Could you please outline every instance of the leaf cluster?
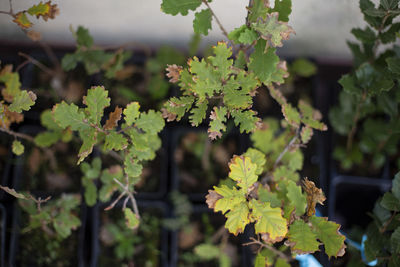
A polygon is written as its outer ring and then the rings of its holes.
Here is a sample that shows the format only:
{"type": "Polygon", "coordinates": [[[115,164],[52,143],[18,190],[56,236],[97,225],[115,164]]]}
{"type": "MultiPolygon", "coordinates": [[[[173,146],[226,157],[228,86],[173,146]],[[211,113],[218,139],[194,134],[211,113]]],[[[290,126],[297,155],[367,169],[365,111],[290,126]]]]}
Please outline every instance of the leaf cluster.
{"type": "Polygon", "coordinates": [[[369,225],[366,232],[367,238],[364,244],[365,246],[365,255],[367,260],[370,261],[377,260],[378,262],[377,266],[398,266],[400,263],[400,216],[398,213],[400,210],[400,173],[397,173],[393,181],[391,192],[386,192],[382,198],[377,201],[371,215],[373,220],[369,225]]]}
{"type": "Polygon", "coordinates": [[[88,30],[80,25],[75,32],[71,27],[71,31],[76,41],[77,47],[75,52],[66,54],[62,59],[61,65],[66,72],[76,68],[77,64],[81,62],[84,66],[87,74],[91,75],[104,70],[106,78],[111,78],[115,77],[117,72],[123,69],[123,64],[131,55],[131,53],[120,49],[114,52],[108,52],[101,48],[95,46],[94,41],[88,30]]]}
{"type": "Polygon", "coordinates": [[[400,123],[398,113],[399,97],[398,82],[399,76],[400,48],[395,44],[400,24],[394,21],[400,12],[397,0],[381,0],[377,8],[371,0],[360,0],[360,8],[368,25],[364,29],[358,28],[353,29],[352,33],[358,42],[347,42],[354,58],[354,68],[352,72],[343,76],[339,81],[343,89],[340,93],[338,105],[332,109],[329,115],[332,126],[339,135],[347,136],[347,143],[345,148],[339,146],[335,148],[334,156],[345,170],[363,161],[364,155],[370,155],[374,166],[378,168],[382,167],[387,156],[394,155],[399,141],[398,133],[400,123]]]}

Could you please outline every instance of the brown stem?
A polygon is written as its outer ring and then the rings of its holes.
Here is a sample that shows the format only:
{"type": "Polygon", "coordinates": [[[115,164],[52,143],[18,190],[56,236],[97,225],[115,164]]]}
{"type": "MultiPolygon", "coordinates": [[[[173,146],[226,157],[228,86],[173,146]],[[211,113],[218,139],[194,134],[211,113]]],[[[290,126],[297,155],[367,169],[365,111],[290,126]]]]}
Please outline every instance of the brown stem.
{"type": "Polygon", "coordinates": [[[293,259],[274,247],[262,242],[261,241],[256,239],[252,237],[249,239],[253,241],[246,243],[242,244],[245,246],[246,246],[255,244],[260,246],[266,248],[271,251],[275,254],[289,262],[293,261],[293,259]]]}
{"type": "Polygon", "coordinates": [[[15,137],[16,138],[20,138],[28,141],[34,143],[34,139],[33,137],[26,134],[15,132],[11,130],[1,127],[0,126],[0,131],[4,132],[15,137]]]}
{"type": "Polygon", "coordinates": [[[379,230],[381,232],[379,233],[383,233],[385,232],[387,228],[390,224],[397,214],[397,212],[395,211],[390,218],[383,226],[384,227],[379,230]]]}
{"type": "Polygon", "coordinates": [[[40,62],[28,55],[24,53],[20,52],[17,54],[19,55],[26,58],[28,60],[39,68],[44,72],[50,75],[51,76],[55,76],[56,74],[56,72],[52,70],[40,62]]]}
{"type": "Polygon", "coordinates": [[[202,0],[202,1],[209,9],[211,13],[218,25],[220,29],[224,35],[228,40],[231,46],[234,47],[233,44],[233,42],[229,39],[228,34],[228,33],[221,23],[218,18],[214,12],[211,8],[207,0],[202,0]]]}
{"type": "Polygon", "coordinates": [[[298,139],[299,138],[301,126],[300,125],[296,131],[295,135],[280,154],[276,160],[274,164],[274,169],[276,168],[281,161],[283,157],[287,152],[294,144],[298,139]]]}

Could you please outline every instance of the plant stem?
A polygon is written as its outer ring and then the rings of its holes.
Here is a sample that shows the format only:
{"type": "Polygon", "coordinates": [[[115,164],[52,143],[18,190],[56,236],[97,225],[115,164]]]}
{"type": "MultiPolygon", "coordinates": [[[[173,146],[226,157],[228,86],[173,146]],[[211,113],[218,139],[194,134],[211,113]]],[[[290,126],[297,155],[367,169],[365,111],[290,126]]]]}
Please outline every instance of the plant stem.
{"type": "Polygon", "coordinates": [[[293,259],[285,254],[281,251],[280,251],[274,247],[260,241],[252,237],[249,239],[253,241],[246,243],[242,244],[245,246],[246,246],[255,244],[260,246],[266,248],[271,251],[275,254],[289,262],[292,261],[293,261],[293,259]]]}
{"type": "MultiPolygon", "coordinates": [[[[50,75],[51,76],[55,76],[56,74],[55,72],[43,64],[32,57],[24,53],[20,52],[17,54],[23,57],[24,57],[33,64],[35,65],[44,72],[50,75]]],[[[19,67],[20,66],[16,67],[19,68],[19,67]]],[[[24,64],[23,62],[22,64],[24,64]]]]}
{"type": "Polygon", "coordinates": [[[299,127],[296,131],[295,135],[280,154],[276,160],[274,164],[274,169],[276,168],[281,161],[283,157],[291,147],[292,147],[299,137],[301,126],[299,126],[299,127]]]}
{"type": "Polygon", "coordinates": [[[26,134],[15,132],[11,130],[1,127],[0,126],[0,131],[4,132],[15,137],[16,138],[20,138],[28,141],[34,143],[34,139],[33,137],[26,134]]]}
{"type": "Polygon", "coordinates": [[[233,44],[233,42],[229,39],[227,30],[224,27],[214,12],[211,8],[207,0],[202,0],[202,1],[209,9],[211,13],[219,27],[223,34],[228,40],[231,46],[234,47],[233,44]]]}
{"type": "Polygon", "coordinates": [[[365,100],[366,96],[366,95],[365,91],[362,96],[362,98],[360,102],[358,102],[355,115],[353,119],[353,124],[351,129],[347,137],[346,147],[347,151],[350,151],[351,147],[352,148],[354,137],[356,133],[357,129],[357,124],[360,116],[360,112],[361,106],[365,100]]]}

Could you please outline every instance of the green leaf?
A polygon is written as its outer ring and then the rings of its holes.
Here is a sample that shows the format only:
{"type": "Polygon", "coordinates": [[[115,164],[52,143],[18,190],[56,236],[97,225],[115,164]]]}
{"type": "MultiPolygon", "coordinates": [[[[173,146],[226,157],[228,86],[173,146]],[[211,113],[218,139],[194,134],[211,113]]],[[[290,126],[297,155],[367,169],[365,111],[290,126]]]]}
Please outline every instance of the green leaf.
{"type": "Polygon", "coordinates": [[[63,130],[57,125],[58,124],[54,121],[52,112],[49,108],[48,110],[43,111],[40,116],[40,119],[42,126],[46,127],[47,129],[56,131],[63,130]]]}
{"type": "Polygon", "coordinates": [[[372,8],[369,8],[364,11],[365,14],[373,17],[378,17],[380,18],[385,16],[386,14],[386,12],[384,10],[372,8]]]}
{"type": "Polygon", "coordinates": [[[258,35],[254,30],[246,28],[240,35],[238,39],[238,42],[242,44],[246,44],[250,45],[251,44],[258,39],[258,35]]]}
{"type": "Polygon", "coordinates": [[[341,234],[339,232],[340,225],[333,222],[329,221],[325,218],[313,216],[309,218],[312,224],[314,232],[315,232],[319,240],[324,243],[325,249],[325,253],[330,257],[335,256],[333,257],[343,256],[346,247],[344,243],[345,237],[341,234]]]}
{"type": "Polygon", "coordinates": [[[310,77],[316,74],[317,72],[317,68],[315,64],[310,61],[306,59],[296,59],[290,66],[290,72],[292,72],[299,76],[304,77],[310,77]]]}
{"type": "Polygon", "coordinates": [[[279,14],[275,12],[275,13],[268,14],[266,20],[260,20],[256,22],[251,24],[251,27],[260,34],[261,38],[267,40],[269,44],[273,47],[282,47],[282,40],[288,40],[291,33],[294,33],[294,30],[289,26],[288,26],[286,22],[281,22],[278,20],[279,14]]]}
{"type": "Polygon", "coordinates": [[[132,102],[128,104],[124,110],[123,113],[125,116],[125,121],[128,126],[131,126],[136,120],[139,117],[140,113],[139,111],[140,105],[138,102],[132,102]]]}
{"type": "Polygon", "coordinates": [[[212,244],[206,243],[202,243],[204,244],[200,244],[194,247],[194,253],[203,260],[207,261],[218,258],[219,257],[221,252],[218,246],[212,244]]]}
{"type": "Polygon", "coordinates": [[[164,127],[165,126],[165,122],[160,112],[155,112],[154,110],[150,110],[146,113],[141,113],[139,117],[136,121],[136,126],[146,132],[146,133],[155,134],[159,133],[164,127]]]}
{"type": "Polygon", "coordinates": [[[375,43],[377,37],[376,36],[374,32],[368,27],[366,27],[365,30],[360,29],[358,28],[352,29],[351,33],[360,41],[364,43],[371,44],[375,43]]]}
{"type": "Polygon", "coordinates": [[[256,113],[252,110],[238,111],[240,110],[235,110],[231,112],[231,114],[234,119],[235,125],[238,126],[240,125],[240,131],[241,133],[245,132],[248,133],[252,132],[256,129],[258,124],[257,124],[260,120],[256,115],[256,113]]]}
{"type": "Polygon", "coordinates": [[[89,48],[93,45],[94,42],[92,37],[90,34],[88,29],[83,27],[84,26],[79,26],[76,32],[74,33],[73,34],[75,38],[77,43],[79,46],[83,46],[89,48]]]}
{"type": "Polygon", "coordinates": [[[124,214],[126,222],[126,224],[128,228],[133,230],[138,228],[140,221],[137,215],[133,213],[131,209],[129,208],[125,208],[124,210],[124,214]]]}
{"type": "Polygon", "coordinates": [[[266,263],[266,257],[264,256],[260,253],[258,253],[255,259],[254,266],[255,267],[263,267],[267,266],[266,263]]]}
{"type": "Polygon", "coordinates": [[[395,197],[392,193],[388,192],[386,192],[383,197],[381,201],[381,205],[385,208],[392,211],[400,211],[400,200],[395,197]]]}
{"type": "Polygon", "coordinates": [[[313,253],[319,250],[319,242],[315,239],[317,239],[317,235],[313,232],[310,226],[303,221],[299,220],[293,223],[290,227],[288,234],[288,239],[290,243],[291,249],[294,253],[302,254],[309,253],[313,253]]]}
{"type": "Polygon", "coordinates": [[[45,132],[43,132],[36,135],[34,139],[35,144],[40,147],[49,147],[54,144],[58,142],[61,138],[61,132],[47,131],[45,132]]]}
{"type": "Polygon", "coordinates": [[[124,134],[119,133],[112,131],[114,132],[110,132],[105,138],[104,149],[107,150],[112,150],[117,151],[125,149],[128,145],[128,140],[122,135],[124,134]]]}
{"type": "Polygon", "coordinates": [[[136,178],[140,176],[142,172],[143,166],[140,164],[139,164],[137,160],[130,158],[132,157],[126,156],[124,162],[124,170],[127,175],[132,178],[136,178]]]}
{"type": "Polygon", "coordinates": [[[273,12],[278,12],[279,14],[279,21],[288,22],[289,20],[289,15],[291,14],[292,10],[292,1],[290,0],[275,0],[274,8],[270,11],[273,12]]]}
{"type": "Polygon", "coordinates": [[[197,102],[196,105],[191,111],[192,112],[190,116],[189,117],[190,122],[192,126],[196,126],[196,127],[204,120],[206,116],[206,112],[208,107],[208,102],[209,101],[205,100],[202,102],[197,102]]]}
{"type": "Polygon", "coordinates": [[[271,208],[270,203],[261,203],[254,199],[249,202],[250,207],[252,210],[251,216],[255,224],[255,230],[256,234],[266,234],[268,241],[273,243],[281,241],[286,236],[287,230],[287,222],[282,216],[282,212],[281,208],[271,208]]]}
{"type": "Polygon", "coordinates": [[[389,70],[394,73],[396,74],[400,74],[400,59],[396,57],[390,57],[392,58],[387,58],[386,61],[388,65],[389,70]]]}
{"type": "Polygon", "coordinates": [[[81,140],[82,138],[83,143],[78,153],[78,157],[79,157],[77,164],[79,165],[86,157],[92,153],[94,145],[97,143],[97,131],[93,128],[89,128],[87,129],[79,132],[81,140]]]}
{"type": "Polygon", "coordinates": [[[236,181],[238,186],[241,187],[244,192],[248,192],[246,191],[257,181],[258,177],[256,174],[257,169],[257,165],[253,163],[252,162],[250,158],[251,157],[241,156],[234,156],[229,164],[230,172],[229,171],[229,176],[232,180],[236,181]]]}
{"type": "Polygon", "coordinates": [[[282,201],[283,200],[279,199],[277,192],[271,192],[270,189],[267,188],[259,185],[257,193],[258,195],[258,199],[262,202],[269,202],[272,208],[281,207],[282,205],[282,201]]]}
{"type": "Polygon", "coordinates": [[[257,168],[255,172],[255,173],[257,176],[259,175],[263,172],[264,166],[266,162],[266,156],[262,152],[258,150],[253,148],[249,148],[243,155],[243,156],[248,157],[255,165],[256,163],[257,168]]]}
{"type": "Polygon", "coordinates": [[[398,227],[392,234],[390,239],[392,248],[392,253],[395,254],[399,254],[400,252],[400,227],[398,227]]]}
{"type": "Polygon", "coordinates": [[[85,111],[88,115],[90,122],[99,125],[101,118],[103,117],[104,109],[110,105],[110,99],[108,96],[108,91],[106,91],[104,87],[100,86],[96,86],[98,87],[92,87],[92,88],[88,90],[87,94],[88,95],[83,97],[83,102],[86,106],[85,111]]]}
{"type": "Polygon", "coordinates": [[[12,144],[12,151],[14,154],[18,156],[23,154],[24,152],[24,148],[23,144],[19,141],[18,140],[14,140],[12,144]]]}
{"type": "Polygon", "coordinates": [[[232,48],[228,46],[226,42],[218,42],[217,46],[213,47],[214,56],[212,56],[208,57],[208,59],[215,68],[213,71],[213,75],[215,72],[219,78],[220,79],[226,80],[231,72],[231,67],[233,63],[233,59],[229,59],[232,55],[232,48]]]}
{"type": "Polygon", "coordinates": [[[64,55],[61,61],[61,65],[64,71],[69,71],[75,69],[78,63],[78,62],[82,60],[82,57],[80,53],[69,53],[64,55]]]}
{"type": "Polygon", "coordinates": [[[185,114],[192,107],[194,100],[195,100],[193,96],[183,96],[179,98],[174,97],[170,98],[164,105],[164,107],[162,110],[164,119],[165,117],[169,123],[170,120],[171,121],[175,120],[180,121],[181,119],[185,114]]]}
{"type": "Polygon", "coordinates": [[[290,203],[294,205],[296,209],[296,213],[298,216],[302,216],[305,212],[307,204],[307,202],[305,194],[303,194],[300,186],[296,185],[296,183],[292,181],[288,181],[287,190],[287,196],[290,202],[290,203]]]}
{"type": "Polygon", "coordinates": [[[398,172],[395,176],[394,180],[393,178],[392,187],[392,192],[395,197],[400,200],[400,172],[398,172]]]}
{"type": "Polygon", "coordinates": [[[347,75],[343,75],[339,81],[338,81],[342,86],[344,90],[345,91],[350,94],[361,95],[362,91],[362,89],[357,86],[356,83],[355,77],[349,74],[345,74],[347,75]]]}
{"type": "Polygon", "coordinates": [[[209,136],[212,140],[222,136],[222,135],[221,131],[225,131],[226,129],[226,125],[224,124],[226,121],[227,108],[222,106],[218,107],[214,107],[214,109],[211,113],[210,118],[211,120],[209,124],[209,128],[208,130],[209,136]]]}
{"type": "Polygon", "coordinates": [[[14,97],[12,102],[9,106],[8,108],[11,112],[15,112],[20,113],[24,110],[25,111],[31,110],[29,109],[35,104],[36,96],[33,92],[24,90],[23,91],[19,91],[21,92],[15,96],[14,97]]]}
{"type": "Polygon", "coordinates": [[[83,185],[85,189],[84,195],[86,204],[91,207],[95,205],[97,200],[97,188],[94,182],[86,177],[83,177],[82,182],[83,185]]]}
{"type": "Polygon", "coordinates": [[[293,107],[290,103],[289,103],[282,105],[282,112],[284,116],[286,121],[291,125],[296,128],[297,128],[300,126],[301,118],[299,113],[297,109],[293,107]]]}
{"type": "Polygon", "coordinates": [[[249,9],[249,14],[248,18],[249,22],[254,22],[258,21],[259,18],[264,19],[265,19],[267,14],[269,10],[269,2],[265,0],[255,0],[251,3],[253,4],[249,9]]]}
{"type": "Polygon", "coordinates": [[[195,18],[193,21],[193,26],[194,32],[199,34],[208,35],[208,31],[211,30],[212,26],[211,24],[212,20],[212,14],[210,9],[205,9],[203,10],[195,13],[195,18]]]}
{"type": "Polygon", "coordinates": [[[161,9],[164,13],[173,15],[174,16],[178,14],[179,13],[184,16],[186,16],[187,15],[189,10],[194,10],[201,5],[202,1],[200,0],[163,0],[161,5],[161,9]]]}
{"type": "Polygon", "coordinates": [[[291,265],[283,259],[282,258],[278,258],[275,264],[275,267],[290,267],[291,265]]]}
{"type": "Polygon", "coordinates": [[[380,38],[383,44],[392,43],[390,42],[395,42],[396,38],[397,38],[396,34],[400,31],[400,23],[393,23],[388,30],[379,34],[379,38],[380,38]]]}
{"type": "Polygon", "coordinates": [[[251,54],[250,58],[250,62],[248,66],[250,71],[253,71],[260,80],[262,82],[265,84],[269,84],[271,79],[271,75],[276,71],[276,68],[279,62],[279,57],[275,53],[275,48],[268,48],[265,54],[266,41],[259,39],[255,47],[255,51],[251,54]]]}
{"type": "Polygon", "coordinates": [[[236,43],[240,43],[239,40],[240,35],[248,28],[246,24],[243,24],[243,25],[237,28],[236,28],[229,33],[228,36],[229,39],[236,43]]]}
{"type": "Polygon", "coordinates": [[[59,236],[64,239],[71,235],[73,229],[75,229],[80,226],[81,223],[78,217],[71,213],[65,212],[61,212],[54,218],[53,222],[53,226],[59,236]]]}
{"type": "Polygon", "coordinates": [[[80,110],[77,108],[79,107],[72,103],[70,104],[65,103],[67,102],[62,101],[61,103],[57,104],[53,107],[53,111],[54,120],[60,127],[64,129],[71,126],[71,130],[75,131],[77,130],[81,131],[90,128],[90,126],[85,123],[85,117],[84,113],[80,110]]]}

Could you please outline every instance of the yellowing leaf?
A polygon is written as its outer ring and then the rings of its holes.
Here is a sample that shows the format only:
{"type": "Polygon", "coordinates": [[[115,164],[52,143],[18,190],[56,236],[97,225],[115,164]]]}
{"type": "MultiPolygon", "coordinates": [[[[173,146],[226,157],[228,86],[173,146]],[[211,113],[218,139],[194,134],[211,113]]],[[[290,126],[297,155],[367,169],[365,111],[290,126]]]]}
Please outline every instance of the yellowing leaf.
{"type": "Polygon", "coordinates": [[[287,231],[287,221],[282,216],[282,210],[279,208],[271,208],[270,203],[261,203],[254,199],[252,199],[249,203],[252,210],[251,216],[254,223],[255,221],[255,230],[257,234],[263,234],[265,240],[264,241],[273,243],[278,242],[283,240],[286,235],[287,231]]]}
{"type": "Polygon", "coordinates": [[[25,12],[20,12],[16,14],[15,13],[13,22],[17,23],[20,28],[25,29],[29,28],[33,25],[29,20],[26,15],[25,12]]]}
{"type": "Polygon", "coordinates": [[[33,92],[24,90],[18,94],[14,97],[12,103],[10,104],[8,108],[11,112],[15,112],[20,113],[23,111],[27,111],[30,110],[31,106],[35,104],[36,96],[33,92]]]}
{"type": "Polygon", "coordinates": [[[140,222],[139,217],[135,214],[134,214],[130,208],[125,208],[124,211],[125,218],[127,227],[130,229],[134,230],[138,228],[140,222]]]}
{"type": "Polygon", "coordinates": [[[251,162],[250,158],[245,156],[234,156],[229,164],[230,171],[229,176],[232,179],[237,182],[238,186],[242,188],[246,193],[250,187],[257,181],[258,177],[256,174],[257,170],[257,165],[251,162]]]}
{"type": "Polygon", "coordinates": [[[235,235],[244,231],[245,226],[250,223],[249,214],[249,210],[247,205],[246,202],[241,202],[240,204],[235,206],[227,213],[225,215],[227,218],[225,225],[229,232],[235,235]]]}
{"type": "Polygon", "coordinates": [[[19,156],[20,155],[24,153],[24,148],[23,144],[19,141],[18,140],[14,140],[12,144],[12,151],[14,154],[19,156]]]}
{"type": "Polygon", "coordinates": [[[242,191],[237,190],[239,189],[234,188],[230,188],[225,185],[220,186],[222,187],[214,187],[214,192],[218,194],[219,195],[214,195],[213,198],[217,200],[214,203],[214,211],[218,212],[219,211],[223,212],[221,213],[226,213],[228,210],[233,209],[238,205],[240,205],[246,201],[246,199],[242,191]]]}
{"type": "Polygon", "coordinates": [[[10,65],[6,65],[0,72],[0,82],[1,82],[5,84],[5,88],[1,91],[2,94],[4,99],[8,102],[12,102],[13,98],[18,95],[20,94],[21,90],[20,88],[21,86],[19,74],[16,72],[11,72],[12,70],[12,66],[10,65]]]}
{"type": "Polygon", "coordinates": [[[340,225],[333,222],[327,220],[327,218],[312,216],[310,219],[310,221],[316,234],[318,239],[324,243],[325,249],[325,253],[330,257],[335,256],[333,257],[343,256],[345,252],[346,245],[344,243],[346,237],[339,233],[340,225]]]}
{"type": "Polygon", "coordinates": [[[311,228],[308,224],[301,220],[296,220],[290,227],[288,234],[288,244],[291,248],[292,252],[300,254],[312,253],[319,250],[319,242],[315,239],[317,239],[317,235],[313,232],[311,228]]]}
{"type": "Polygon", "coordinates": [[[45,3],[40,2],[39,4],[33,6],[27,10],[27,13],[33,16],[36,16],[36,18],[40,18],[41,16],[46,22],[50,17],[50,19],[54,19],[56,15],[60,14],[56,4],[52,5],[51,2],[52,1],[49,1],[45,3]]]}

